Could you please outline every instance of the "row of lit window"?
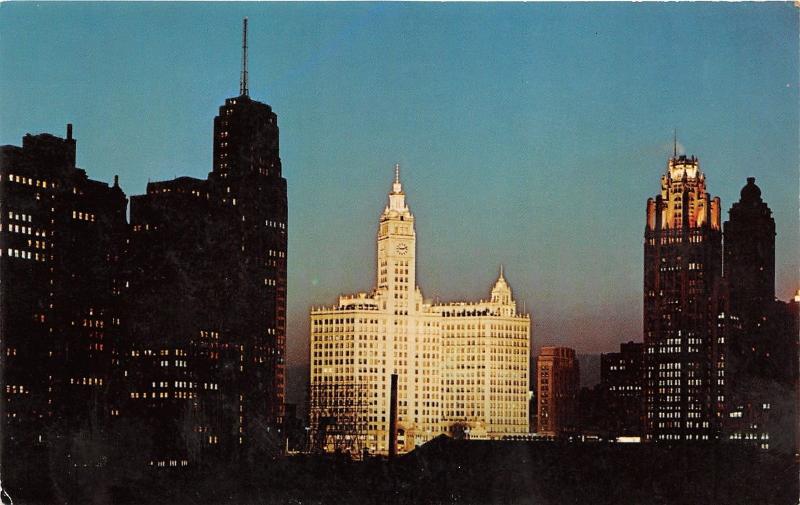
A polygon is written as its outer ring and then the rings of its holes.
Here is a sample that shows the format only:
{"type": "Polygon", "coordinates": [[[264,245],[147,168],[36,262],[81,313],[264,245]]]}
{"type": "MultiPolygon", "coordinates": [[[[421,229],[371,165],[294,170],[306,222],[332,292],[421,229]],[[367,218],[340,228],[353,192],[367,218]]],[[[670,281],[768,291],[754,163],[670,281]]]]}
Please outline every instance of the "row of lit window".
{"type": "Polygon", "coordinates": [[[83,327],[102,328],[104,327],[104,321],[102,320],[87,319],[83,319],[82,324],[83,327]]]}
{"type": "Polygon", "coordinates": [[[611,391],[639,391],[641,390],[641,386],[628,385],[626,386],[610,386],[609,389],[611,391]]]}
{"type": "Polygon", "coordinates": [[[23,213],[19,214],[15,212],[9,210],[8,215],[8,219],[10,220],[14,220],[26,222],[32,222],[32,216],[28,214],[23,213]]]}
{"type": "MultiPolygon", "coordinates": [[[[684,240],[679,236],[676,237],[671,235],[669,236],[662,236],[660,240],[661,244],[667,244],[680,243],[684,240]]],[[[690,235],[689,241],[693,243],[699,243],[703,242],[703,237],[698,235],[690,235]]],[[[651,239],[647,241],[650,245],[654,245],[655,241],[651,239]]],[[[672,226],[679,228],[681,223],[677,222],[672,226]]]]}
{"type": "Polygon", "coordinates": [[[188,460],[183,460],[177,461],[179,460],[159,461],[152,461],[151,459],[150,466],[163,467],[185,467],[189,465],[188,460]]]}
{"type": "Polygon", "coordinates": [[[95,221],[95,214],[87,212],[72,210],[72,218],[75,219],[93,222],[95,221]]]}
{"type": "MultiPolygon", "coordinates": [[[[47,257],[44,253],[34,253],[27,251],[16,249],[8,248],[10,249],[5,250],[5,255],[10,258],[28,259],[29,260],[42,261],[42,262],[46,261],[47,257]]],[[[0,257],[4,256],[4,250],[0,248],[0,257]]]]}
{"type": "MultiPolygon", "coordinates": [[[[8,174],[8,181],[14,182],[31,186],[46,188],[48,187],[48,181],[23,177],[13,174],[8,174]]],[[[50,186],[54,188],[57,187],[57,183],[51,181],[50,186]]],[[[2,180],[2,176],[0,174],[0,180],[2,180]]]]}
{"type": "Polygon", "coordinates": [[[98,378],[90,377],[88,378],[84,377],[82,378],[70,378],[70,384],[79,385],[103,385],[103,378],[98,378]]]}
{"type": "MultiPolygon", "coordinates": [[[[154,399],[157,398],[165,398],[188,399],[196,398],[196,393],[180,391],[169,393],[171,392],[154,392],[150,393],[149,397],[154,399]]],[[[148,398],[148,392],[141,393],[135,392],[130,393],[130,398],[137,399],[144,399],[148,398]]]]}
{"type": "MultiPolygon", "coordinates": [[[[30,235],[32,228],[27,226],[22,226],[15,224],[8,224],[7,229],[8,232],[25,234],[30,235]]],[[[3,231],[3,226],[4,225],[0,224],[0,231],[3,231]]]]}
{"type": "MultiPolygon", "coordinates": [[[[137,399],[141,398],[144,399],[148,398],[148,392],[141,393],[135,392],[130,392],[130,398],[137,399]]],[[[159,393],[153,392],[155,393],[150,393],[149,398],[168,398],[170,393],[164,392],[157,392],[159,393]]]]}
{"type": "Polygon", "coordinates": [[[33,241],[29,239],[27,242],[28,247],[33,247],[36,249],[46,249],[47,247],[47,242],[43,240],[41,241],[37,240],[33,241]]]}
{"type": "MultiPolygon", "coordinates": [[[[677,346],[661,346],[657,349],[659,354],[668,354],[681,353],[681,347],[677,346]]],[[[695,347],[689,347],[686,352],[699,352],[699,350],[695,347]]]]}
{"type": "MultiPolygon", "coordinates": [[[[141,355],[150,356],[160,355],[161,356],[169,356],[172,351],[169,349],[163,349],[156,353],[149,349],[144,350],[133,350],[130,352],[130,356],[137,357],[141,355]]],[[[175,349],[174,352],[175,356],[187,356],[187,351],[180,349],[175,349]]]]}
{"type": "MultiPolygon", "coordinates": [[[[177,367],[187,367],[187,362],[184,360],[174,360],[174,366],[177,367]]],[[[164,367],[168,367],[170,365],[170,361],[168,360],[164,360],[160,361],[160,366],[164,367]]],[[[210,353],[213,354],[215,353],[210,353]]],[[[218,352],[217,355],[218,357],[218,352]]]]}
{"type": "Polygon", "coordinates": [[[200,332],[200,336],[204,338],[211,338],[217,340],[219,339],[219,332],[215,331],[209,331],[201,330],[200,332]]]}

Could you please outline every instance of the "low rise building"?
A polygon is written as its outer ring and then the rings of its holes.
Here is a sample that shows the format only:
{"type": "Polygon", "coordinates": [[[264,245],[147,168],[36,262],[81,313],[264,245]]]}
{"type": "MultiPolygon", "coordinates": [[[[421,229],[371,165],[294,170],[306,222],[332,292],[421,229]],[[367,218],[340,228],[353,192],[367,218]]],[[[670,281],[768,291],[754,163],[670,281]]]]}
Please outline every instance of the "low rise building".
{"type": "Polygon", "coordinates": [[[541,348],[537,363],[537,433],[541,435],[556,437],[567,435],[575,431],[578,423],[578,396],[580,380],[579,364],[574,349],[563,347],[548,347],[541,348]]]}

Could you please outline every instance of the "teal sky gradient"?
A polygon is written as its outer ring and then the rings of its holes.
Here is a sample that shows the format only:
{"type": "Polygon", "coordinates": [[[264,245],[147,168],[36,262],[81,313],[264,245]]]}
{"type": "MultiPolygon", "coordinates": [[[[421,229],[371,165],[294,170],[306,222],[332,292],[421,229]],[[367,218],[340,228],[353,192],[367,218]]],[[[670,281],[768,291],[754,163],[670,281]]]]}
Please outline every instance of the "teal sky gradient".
{"type": "Polygon", "coordinates": [[[19,144],[25,132],[64,134],[66,122],[74,123],[79,165],[93,178],[110,182],[116,173],[126,194],[143,194],[146,182],[186,175],[204,178],[211,169],[212,122],[219,105],[238,92],[241,17],[250,17],[250,96],[272,105],[279,118],[284,174],[289,184],[289,365],[298,367],[307,361],[308,307],[333,303],[338,293],[370,290],[374,281],[374,232],[398,161],[408,200],[417,219],[418,281],[426,296],[443,300],[487,298],[501,262],[517,299],[532,312],[534,348],[558,342],[585,352],[611,351],[622,341],[641,340],[642,243],[647,198],[657,193],[676,127],[681,146],[699,157],[712,194],[722,198],[725,219],[747,176],[755,176],[777,222],[777,296],[786,300],[798,286],[800,239],[798,231],[798,11],[791,3],[593,4],[289,3],[13,3],[0,3],[0,144],[19,144]]]}

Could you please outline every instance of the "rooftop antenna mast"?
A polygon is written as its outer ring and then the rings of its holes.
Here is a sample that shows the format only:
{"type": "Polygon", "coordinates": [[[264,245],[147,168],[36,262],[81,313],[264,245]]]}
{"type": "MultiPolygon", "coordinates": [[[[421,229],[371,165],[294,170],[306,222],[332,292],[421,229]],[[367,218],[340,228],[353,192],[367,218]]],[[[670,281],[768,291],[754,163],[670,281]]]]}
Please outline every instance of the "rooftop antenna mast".
{"type": "Polygon", "coordinates": [[[248,88],[247,51],[247,30],[248,20],[246,16],[243,20],[242,52],[242,68],[240,78],[240,96],[248,96],[249,93],[248,88]]]}
{"type": "Polygon", "coordinates": [[[677,158],[677,130],[675,127],[674,131],[674,135],[673,154],[673,158],[677,158]]]}

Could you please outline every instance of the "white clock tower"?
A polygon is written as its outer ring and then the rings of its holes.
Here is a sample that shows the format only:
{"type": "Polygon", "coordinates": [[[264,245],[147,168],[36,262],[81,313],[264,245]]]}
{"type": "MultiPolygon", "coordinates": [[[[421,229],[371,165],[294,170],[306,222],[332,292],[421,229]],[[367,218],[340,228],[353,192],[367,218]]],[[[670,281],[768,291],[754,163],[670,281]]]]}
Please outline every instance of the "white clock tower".
{"type": "Polygon", "coordinates": [[[393,311],[395,315],[407,315],[416,311],[413,303],[416,286],[415,265],[416,239],[414,227],[414,218],[405,202],[405,197],[399,177],[399,165],[395,165],[395,177],[389,197],[389,203],[380,216],[377,243],[377,289],[386,292],[387,308],[393,311]]]}

